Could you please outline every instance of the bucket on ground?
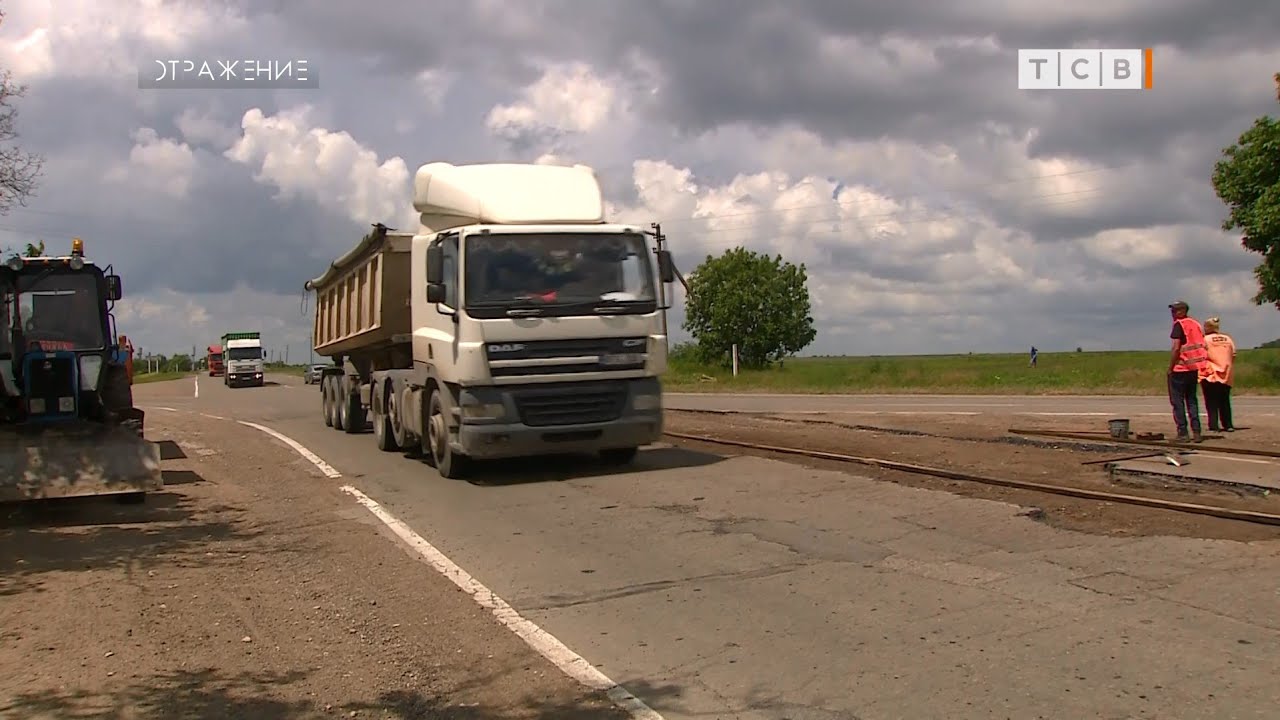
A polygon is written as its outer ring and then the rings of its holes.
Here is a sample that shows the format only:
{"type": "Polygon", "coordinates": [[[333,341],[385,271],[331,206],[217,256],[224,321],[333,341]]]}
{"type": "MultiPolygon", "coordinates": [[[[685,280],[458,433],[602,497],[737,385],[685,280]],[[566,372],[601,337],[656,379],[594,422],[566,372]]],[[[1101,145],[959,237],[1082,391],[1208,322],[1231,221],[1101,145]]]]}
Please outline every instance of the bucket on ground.
{"type": "Polygon", "coordinates": [[[1118,439],[1127,439],[1130,433],[1130,423],[1129,419],[1112,419],[1109,422],[1110,437],[1118,439]]]}

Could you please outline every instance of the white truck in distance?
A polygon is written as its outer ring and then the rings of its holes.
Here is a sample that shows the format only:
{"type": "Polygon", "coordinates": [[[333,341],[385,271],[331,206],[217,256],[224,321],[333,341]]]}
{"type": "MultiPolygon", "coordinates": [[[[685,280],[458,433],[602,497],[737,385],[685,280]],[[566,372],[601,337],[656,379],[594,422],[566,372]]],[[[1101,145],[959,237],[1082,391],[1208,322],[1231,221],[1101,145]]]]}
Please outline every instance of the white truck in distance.
{"type": "Polygon", "coordinates": [[[265,353],[261,344],[260,333],[254,332],[236,332],[224,334],[221,338],[224,358],[224,382],[228,387],[253,386],[260,387],[264,385],[265,353]]]}
{"type": "Polygon", "coordinates": [[[420,167],[415,176],[414,207],[421,215],[417,234],[392,232],[380,224],[321,276],[305,283],[317,296],[313,343],[316,352],[335,361],[320,378],[324,423],[352,434],[362,431],[371,420],[379,449],[420,452],[446,477],[463,477],[471,460],[596,451],[609,462],[627,463],[640,446],[659,440],[662,432],[661,374],[667,367],[667,334],[658,288],[675,277],[668,252],[654,252],[640,227],[606,223],[601,189],[591,168],[511,164],[453,165],[435,162],[420,167]]]}

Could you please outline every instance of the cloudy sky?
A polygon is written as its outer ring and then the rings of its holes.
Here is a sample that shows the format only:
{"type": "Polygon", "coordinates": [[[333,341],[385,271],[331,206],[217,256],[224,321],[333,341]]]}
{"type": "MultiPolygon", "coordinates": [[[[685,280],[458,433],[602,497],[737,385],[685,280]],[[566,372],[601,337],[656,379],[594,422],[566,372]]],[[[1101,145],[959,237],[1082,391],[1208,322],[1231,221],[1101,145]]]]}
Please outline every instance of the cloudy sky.
{"type": "Polygon", "coordinates": [[[809,352],[863,354],[1166,347],[1169,301],[1185,297],[1199,318],[1217,313],[1242,347],[1280,336],[1280,313],[1252,305],[1254,257],[1218,228],[1226,212],[1208,184],[1214,160],[1257,116],[1278,111],[1272,75],[1280,69],[1280,15],[1269,0],[1046,0],[888,1],[624,0],[382,0],[372,3],[205,0],[1,0],[0,64],[30,88],[19,104],[21,144],[47,158],[38,196],[0,220],[0,248],[42,239],[55,248],[79,234],[97,260],[116,264],[128,298],[117,309],[121,329],[145,349],[171,352],[207,344],[226,330],[261,328],[267,344],[295,360],[308,354],[310,323],[301,285],[352,245],[373,221],[414,228],[409,187],[413,171],[426,162],[584,162],[597,168],[617,220],[662,223],[682,269],[738,244],[807,263],[819,332],[809,352]],[[1016,90],[1016,48],[1154,47],[1155,89],[1129,92],[1033,92],[1016,90]],[[139,90],[136,68],[152,59],[306,58],[321,80],[312,90],[139,90]]]}

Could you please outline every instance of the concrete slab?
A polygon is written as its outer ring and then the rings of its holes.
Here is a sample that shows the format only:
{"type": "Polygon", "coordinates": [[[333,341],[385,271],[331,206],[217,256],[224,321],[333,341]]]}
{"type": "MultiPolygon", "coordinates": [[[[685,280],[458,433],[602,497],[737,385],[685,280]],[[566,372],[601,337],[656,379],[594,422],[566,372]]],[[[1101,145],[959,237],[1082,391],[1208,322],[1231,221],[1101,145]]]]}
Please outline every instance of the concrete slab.
{"type": "Polygon", "coordinates": [[[1191,483],[1210,483],[1236,487],[1253,492],[1280,491],[1280,462],[1265,458],[1243,457],[1207,452],[1195,452],[1182,455],[1182,466],[1174,466],[1163,457],[1158,457],[1129,460],[1105,464],[1113,480],[1134,479],[1157,479],[1191,483]]]}

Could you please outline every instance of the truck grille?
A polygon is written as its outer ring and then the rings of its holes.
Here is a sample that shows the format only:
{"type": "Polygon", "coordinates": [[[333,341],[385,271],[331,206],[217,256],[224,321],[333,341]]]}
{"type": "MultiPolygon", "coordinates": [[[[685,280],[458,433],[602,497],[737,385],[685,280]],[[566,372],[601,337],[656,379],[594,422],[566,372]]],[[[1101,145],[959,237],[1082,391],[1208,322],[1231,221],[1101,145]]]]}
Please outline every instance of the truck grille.
{"type": "Polygon", "coordinates": [[[490,365],[491,376],[497,378],[552,374],[564,374],[643,369],[646,360],[647,340],[643,337],[599,338],[535,341],[516,343],[488,343],[485,347],[486,357],[490,365]],[[549,363],[545,364],[504,366],[503,361],[548,360],[591,357],[612,357],[612,361],[549,363]],[[631,362],[617,362],[620,356],[633,356],[631,362]]]}
{"type": "Polygon", "coordinates": [[[73,355],[69,357],[55,357],[32,360],[28,367],[26,378],[29,401],[41,401],[32,404],[31,415],[74,415],[76,411],[74,402],[76,398],[77,361],[73,355]]]}
{"type": "Polygon", "coordinates": [[[577,386],[558,386],[517,391],[513,396],[521,421],[530,427],[538,427],[607,422],[615,420],[621,416],[626,399],[626,387],[617,383],[584,383],[577,386]]]}

